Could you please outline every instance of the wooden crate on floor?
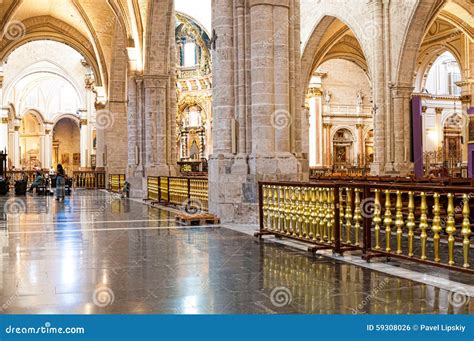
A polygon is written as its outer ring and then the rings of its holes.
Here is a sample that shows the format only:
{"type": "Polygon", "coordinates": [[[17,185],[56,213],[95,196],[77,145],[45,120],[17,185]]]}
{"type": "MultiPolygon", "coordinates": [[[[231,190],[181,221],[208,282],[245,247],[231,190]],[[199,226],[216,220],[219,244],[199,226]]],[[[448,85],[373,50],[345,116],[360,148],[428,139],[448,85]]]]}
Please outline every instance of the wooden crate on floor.
{"type": "Polygon", "coordinates": [[[176,216],[176,222],[181,225],[190,226],[216,225],[220,224],[220,219],[212,214],[207,213],[191,214],[181,213],[176,216]]]}

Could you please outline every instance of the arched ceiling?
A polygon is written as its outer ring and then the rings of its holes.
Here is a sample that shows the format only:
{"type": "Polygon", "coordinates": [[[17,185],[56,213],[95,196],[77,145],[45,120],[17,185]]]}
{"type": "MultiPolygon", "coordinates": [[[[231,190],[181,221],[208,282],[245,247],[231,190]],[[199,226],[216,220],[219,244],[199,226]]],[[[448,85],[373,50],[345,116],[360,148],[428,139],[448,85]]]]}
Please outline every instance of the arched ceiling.
{"type": "Polygon", "coordinates": [[[98,85],[108,87],[113,55],[113,42],[117,27],[123,30],[124,35],[127,39],[127,48],[135,49],[134,54],[138,59],[143,60],[144,38],[149,4],[150,0],[8,0],[0,0],[0,59],[0,63],[17,47],[31,40],[50,39],[66,43],[79,51],[93,67],[95,72],[98,85]]]}
{"type": "Polygon", "coordinates": [[[331,22],[325,29],[325,31],[320,40],[318,46],[317,51],[313,59],[312,71],[315,71],[323,63],[331,59],[344,59],[352,62],[362,68],[367,75],[369,75],[367,62],[361,46],[355,35],[346,24],[333,17],[331,22]]]}

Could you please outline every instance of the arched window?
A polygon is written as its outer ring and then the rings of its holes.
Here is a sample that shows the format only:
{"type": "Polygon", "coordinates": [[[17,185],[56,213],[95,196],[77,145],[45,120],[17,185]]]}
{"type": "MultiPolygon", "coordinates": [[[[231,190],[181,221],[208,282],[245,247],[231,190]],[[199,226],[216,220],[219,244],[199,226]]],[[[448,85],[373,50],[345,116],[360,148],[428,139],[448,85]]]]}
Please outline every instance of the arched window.
{"type": "Polygon", "coordinates": [[[447,51],[440,55],[433,64],[428,74],[425,88],[431,95],[446,95],[459,96],[461,93],[461,88],[455,84],[461,80],[461,73],[459,65],[453,55],[447,51]]]}
{"type": "Polygon", "coordinates": [[[196,44],[193,42],[186,42],[184,45],[184,56],[183,65],[181,66],[188,67],[192,67],[196,65],[197,64],[196,57],[196,44]]]}

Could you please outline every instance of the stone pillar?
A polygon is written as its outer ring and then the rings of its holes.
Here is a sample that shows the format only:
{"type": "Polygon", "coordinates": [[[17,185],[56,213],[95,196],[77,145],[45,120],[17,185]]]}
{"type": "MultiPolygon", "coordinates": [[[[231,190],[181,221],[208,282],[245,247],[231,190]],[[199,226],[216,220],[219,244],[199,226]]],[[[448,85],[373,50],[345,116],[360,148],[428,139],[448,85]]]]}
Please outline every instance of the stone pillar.
{"type": "MultiPolygon", "coordinates": [[[[461,43],[462,47],[461,49],[464,53],[461,68],[463,71],[462,80],[455,84],[461,88],[461,93],[462,111],[465,115],[465,121],[469,121],[470,117],[469,112],[473,111],[474,103],[473,99],[474,93],[474,42],[471,42],[468,36],[462,34],[461,43]]],[[[469,124],[465,124],[463,135],[464,144],[463,145],[463,163],[470,162],[468,157],[473,146],[468,146],[467,141],[470,139],[469,134],[469,124]]]]}
{"type": "Polygon", "coordinates": [[[310,164],[319,167],[323,166],[323,135],[322,112],[322,95],[320,90],[316,88],[310,88],[307,97],[308,104],[309,108],[310,122],[310,132],[309,136],[310,140],[309,142],[310,164]]]}
{"type": "MultiPolygon", "coordinates": [[[[369,43],[372,47],[373,54],[370,63],[372,82],[374,105],[374,161],[371,167],[372,173],[376,175],[383,174],[386,170],[386,165],[392,161],[389,158],[390,153],[389,149],[391,145],[392,128],[390,124],[391,120],[391,115],[386,110],[386,100],[385,91],[387,83],[385,77],[385,60],[384,33],[369,36],[368,38],[372,40],[369,43]]],[[[375,0],[368,3],[368,10],[371,15],[368,20],[373,20],[373,26],[378,28],[382,33],[384,28],[383,11],[383,5],[382,0],[375,0]]]]}
{"type": "Polygon", "coordinates": [[[168,153],[167,125],[169,122],[167,107],[168,100],[167,91],[167,85],[169,81],[169,76],[144,76],[145,111],[146,115],[145,123],[146,129],[145,135],[146,147],[146,158],[145,163],[148,175],[170,175],[169,163],[168,161],[170,156],[168,153]]]}
{"type": "Polygon", "coordinates": [[[413,90],[412,86],[405,85],[405,86],[400,85],[392,88],[394,122],[393,131],[388,132],[394,136],[394,167],[393,171],[394,171],[403,176],[408,174],[412,170],[411,157],[411,135],[412,131],[411,127],[410,108],[410,101],[413,90]]]}
{"type": "Polygon", "coordinates": [[[365,149],[364,132],[364,128],[365,128],[364,124],[356,124],[357,132],[357,161],[357,166],[360,167],[364,167],[365,165],[365,149]]]}
{"type": "Polygon", "coordinates": [[[19,131],[21,122],[20,119],[15,118],[10,124],[9,131],[9,140],[8,144],[9,148],[8,154],[11,161],[12,166],[16,168],[16,169],[20,169],[20,142],[19,131]]]}
{"type": "Polygon", "coordinates": [[[331,134],[331,130],[333,125],[329,123],[324,123],[323,126],[325,139],[324,148],[325,163],[325,167],[331,167],[332,165],[332,151],[331,134]]]}
{"type": "Polygon", "coordinates": [[[3,102],[3,72],[2,65],[0,62],[0,151],[6,151],[8,146],[8,120],[9,112],[8,108],[2,108],[3,102]]]}
{"type": "Polygon", "coordinates": [[[7,108],[0,108],[0,151],[7,151],[8,149],[8,126],[9,122],[8,115],[9,112],[7,108]]]}
{"type": "MultiPolygon", "coordinates": [[[[437,134],[437,144],[436,153],[437,153],[440,146],[443,146],[444,142],[444,128],[442,125],[442,118],[443,108],[435,108],[435,127],[437,134]]],[[[445,157],[441,156],[441,160],[445,157]]],[[[425,131],[425,130],[426,129],[422,130],[425,131]]]]}
{"type": "Polygon", "coordinates": [[[53,141],[53,124],[50,122],[45,122],[45,126],[44,145],[44,159],[43,168],[45,169],[49,169],[54,168],[57,166],[52,164],[53,141]]]}
{"type": "Polygon", "coordinates": [[[209,192],[210,210],[225,221],[248,223],[257,223],[257,183],[261,180],[296,180],[301,173],[301,167],[294,154],[301,143],[290,134],[293,129],[301,110],[296,108],[294,80],[291,75],[297,78],[299,61],[299,39],[295,41],[299,11],[293,0],[253,0],[249,1],[237,0],[213,0],[212,4],[213,16],[213,26],[217,38],[213,58],[213,150],[209,164],[209,192]]]}
{"type": "Polygon", "coordinates": [[[89,163],[89,156],[90,150],[88,145],[89,137],[89,129],[88,112],[84,109],[79,110],[80,122],[80,165],[81,169],[87,168],[89,163]]]}
{"type": "MultiPolygon", "coordinates": [[[[96,170],[99,171],[103,171],[105,166],[106,153],[105,142],[105,130],[103,126],[97,123],[96,128],[96,170]]],[[[100,110],[103,110],[103,105],[101,104],[96,103],[95,106],[96,112],[100,112],[100,110]]]]}

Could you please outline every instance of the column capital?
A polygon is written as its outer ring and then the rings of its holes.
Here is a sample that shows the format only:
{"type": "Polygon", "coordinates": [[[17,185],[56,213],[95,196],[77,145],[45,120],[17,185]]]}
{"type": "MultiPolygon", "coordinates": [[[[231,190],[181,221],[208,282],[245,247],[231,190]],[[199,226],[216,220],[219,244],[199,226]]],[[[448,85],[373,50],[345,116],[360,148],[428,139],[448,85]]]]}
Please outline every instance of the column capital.
{"type": "Polygon", "coordinates": [[[151,76],[143,76],[144,87],[147,88],[166,88],[169,82],[169,76],[165,75],[155,75],[151,76]]]}
{"type": "Polygon", "coordinates": [[[290,1],[288,0],[250,0],[249,2],[249,6],[250,8],[258,5],[262,5],[277,6],[285,7],[289,8],[290,6],[290,1]]]}
{"type": "Polygon", "coordinates": [[[436,107],[435,110],[436,115],[441,115],[443,111],[443,108],[441,107],[436,107]]]}
{"type": "Polygon", "coordinates": [[[317,97],[321,97],[322,95],[321,89],[319,88],[313,87],[308,88],[308,89],[306,97],[309,99],[310,98],[317,97]]]}
{"type": "Polygon", "coordinates": [[[391,86],[393,97],[400,98],[407,98],[411,96],[414,90],[414,87],[410,85],[406,84],[399,84],[391,86]]]}
{"type": "Polygon", "coordinates": [[[330,129],[332,128],[333,124],[331,123],[323,123],[323,128],[330,129]]]}
{"type": "Polygon", "coordinates": [[[361,123],[357,123],[359,124],[356,124],[356,128],[359,129],[363,130],[365,127],[365,125],[361,123]]]}

